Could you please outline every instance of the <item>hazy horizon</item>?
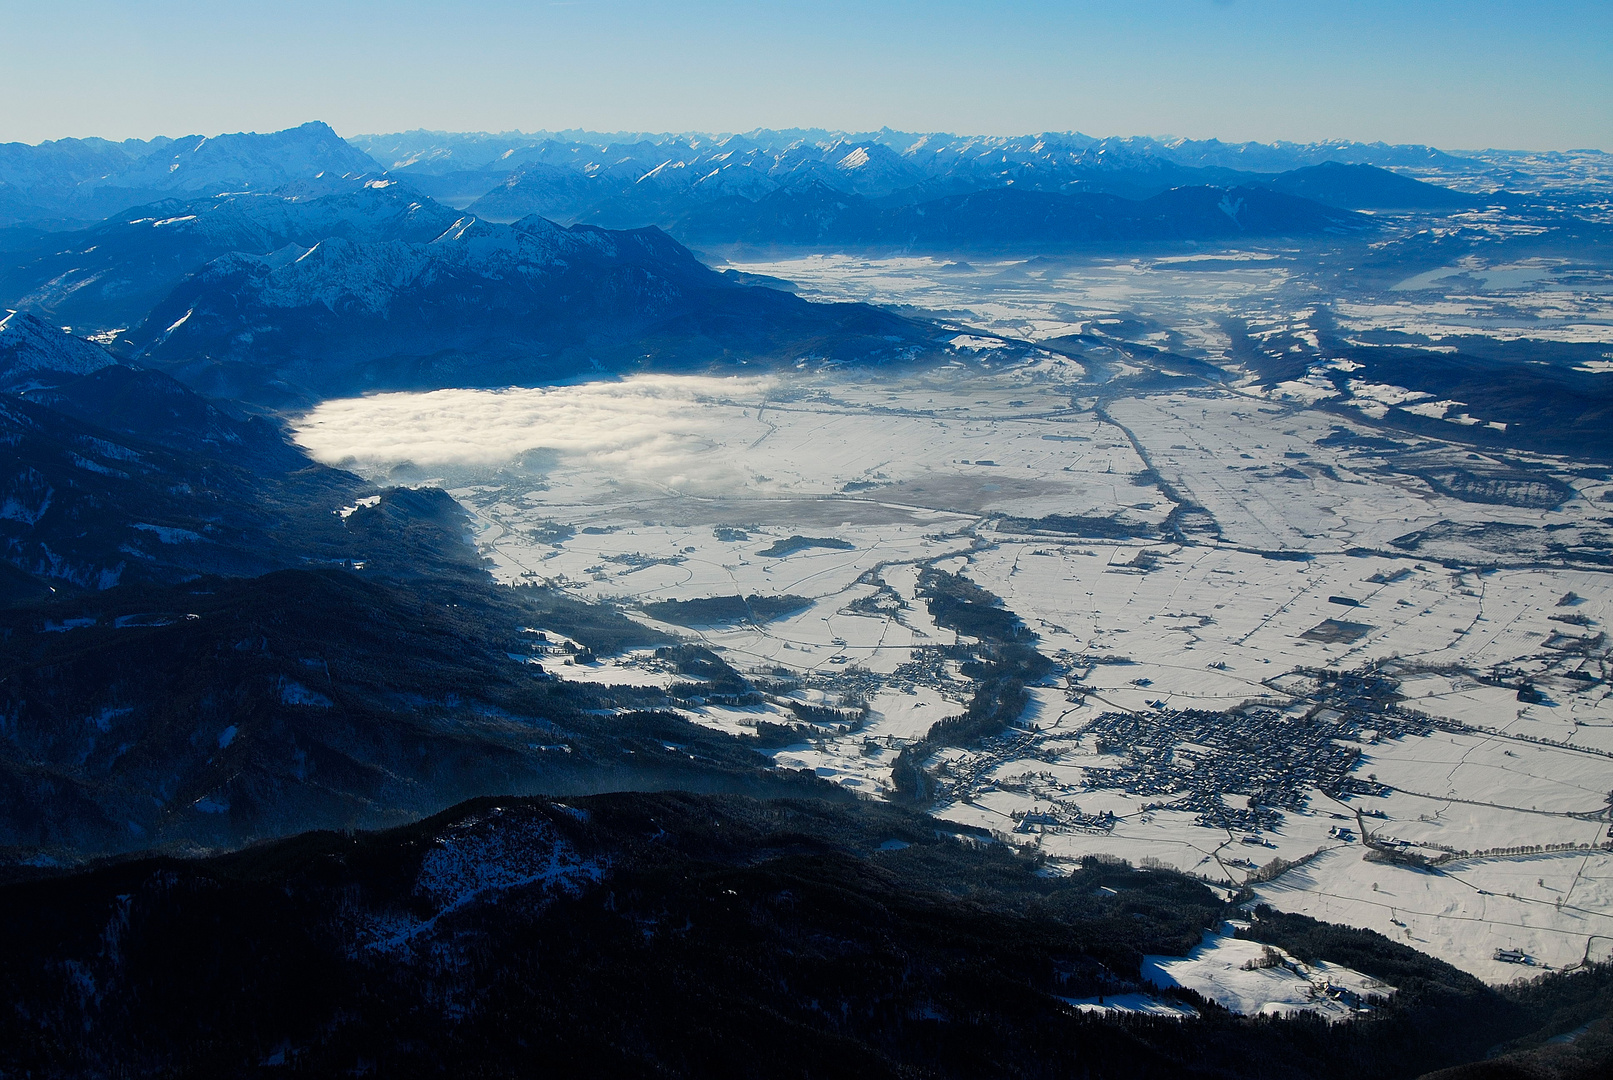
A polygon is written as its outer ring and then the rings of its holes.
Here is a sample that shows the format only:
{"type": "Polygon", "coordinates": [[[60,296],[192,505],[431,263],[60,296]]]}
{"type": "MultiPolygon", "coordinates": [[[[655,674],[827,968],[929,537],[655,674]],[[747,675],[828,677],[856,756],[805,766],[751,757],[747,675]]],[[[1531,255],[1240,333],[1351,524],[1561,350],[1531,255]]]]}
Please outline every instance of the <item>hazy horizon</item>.
{"type": "Polygon", "coordinates": [[[715,0],[676,5],[630,0],[533,6],[500,1],[448,9],[416,2],[322,5],[296,0],[271,9],[162,0],[133,9],[103,0],[8,7],[8,63],[0,74],[0,93],[13,105],[0,120],[0,140],[33,143],[67,137],[150,138],[153,132],[272,131],[320,116],[346,135],[408,131],[748,131],[759,127],[1008,133],[1080,131],[1097,136],[1168,132],[1179,138],[1261,142],[1376,141],[1447,148],[1613,149],[1613,7],[1592,3],[1289,3],[1260,0],[1180,0],[1144,5],[1026,0],[990,6],[896,2],[751,5],[715,0]]]}
{"type": "Polygon", "coordinates": [[[741,130],[711,130],[690,128],[663,130],[600,129],[577,127],[521,129],[460,128],[456,129],[413,127],[367,131],[344,131],[320,116],[274,128],[223,130],[171,130],[114,137],[73,132],[32,140],[7,140],[12,144],[35,146],[69,140],[103,139],[116,142],[198,137],[213,138],[244,134],[263,135],[293,129],[309,123],[327,123],[343,140],[370,139],[419,133],[448,136],[486,136],[490,138],[544,138],[579,141],[592,138],[617,142],[704,138],[722,141],[768,133],[835,136],[856,140],[888,133],[924,137],[1011,139],[1054,136],[1099,140],[1114,139],[1148,139],[1167,145],[1179,142],[1219,142],[1228,146],[1249,143],[1296,146],[1342,144],[1422,145],[1455,153],[1512,152],[1570,153],[1576,152],[1613,153],[1596,146],[1482,145],[1461,146],[1435,143],[1398,143],[1383,139],[1354,139],[1341,137],[1250,139],[1231,139],[1214,135],[1194,136],[1146,131],[1114,131],[1101,134],[1077,129],[992,131],[925,129],[905,129],[887,125],[876,128],[845,129],[813,125],[758,126],[741,130]]]}

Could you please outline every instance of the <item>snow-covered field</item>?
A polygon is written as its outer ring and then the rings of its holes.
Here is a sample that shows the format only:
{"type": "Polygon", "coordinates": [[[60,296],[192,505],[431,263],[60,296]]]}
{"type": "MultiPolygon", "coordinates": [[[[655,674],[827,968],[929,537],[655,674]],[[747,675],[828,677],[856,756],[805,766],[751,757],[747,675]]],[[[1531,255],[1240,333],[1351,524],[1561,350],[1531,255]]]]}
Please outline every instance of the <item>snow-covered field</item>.
{"type": "Polygon", "coordinates": [[[1371,927],[1396,940],[1436,956],[1492,982],[1504,982],[1587,960],[1613,960],[1613,856],[1605,851],[1567,851],[1453,861],[1432,871],[1362,861],[1359,850],[1333,850],[1257,889],[1261,902],[1332,922],[1371,927]],[[1496,958],[1499,951],[1523,954],[1511,961],[1496,958]]]}
{"type": "MultiPolygon", "coordinates": [[[[969,325],[1012,337],[1039,340],[1080,333],[1117,335],[1194,355],[1215,354],[1228,343],[1221,319],[1228,315],[1258,323],[1308,314],[1320,298],[1307,279],[1308,261],[1303,253],[1275,245],[1269,248],[1122,258],[957,259],[903,255],[882,258],[831,253],[732,263],[737,269],[794,281],[806,297],[905,306],[959,318],[969,325]]],[[[1408,274],[1369,294],[1342,297],[1330,305],[1342,328],[1356,332],[1393,331],[1439,338],[1479,333],[1505,340],[1613,343],[1613,274],[1562,258],[1495,261],[1470,255],[1453,264],[1408,274]]],[[[1480,213],[1456,216],[1471,231],[1495,227],[1480,213]]]]}
{"type": "Polygon", "coordinates": [[[1216,323],[1219,315],[1246,310],[1253,301],[1264,311],[1268,298],[1288,285],[1295,266],[1288,253],[1263,251],[1222,251],[1211,254],[1143,258],[963,260],[918,256],[869,257],[843,254],[815,254],[764,262],[734,262],[736,269],[792,280],[812,299],[854,300],[958,316],[969,325],[1011,337],[1039,340],[1073,334],[1114,332],[1125,321],[1160,315],[1160,325],[1149,327],[1143,340],[1165,348],[1214,349],[1225,345],[1226,336],[1216,323]],[[1183,297],[1193,297],[1193,303],[1184,309],[1183,297]]]}
{"type": "MultiPolygon", "coordinates": [[[[918,590],[925,567],[959,574],[1002,599],[1057,666],[1013,729],[974,748],[943,747],[927,764],[941,782],[935,812],[1038,848],[1056,863],[1096,852],[1181,868],[1232,885],[1255,879],[1263,903],[1382,931],[1493,981],[1608,954],[1613,936],[1613,855],[1607,851],[1613,739],[1607,623],[1613,590],[1592,556],[1605,545],[1613,482],[1538,455],[1511,455],[1573,493],[1565,502],[1535,507],[1462,501],[1428,480],[1442,469],[1484,467],[1470,448],[1422,438],[1414,455],[1382,447],[1368,424],[1248,385],[1152,373],[1098,341],[1073,354],[1006,362],[981,336],[972,357],[937,369],[733,378],[658,376],[548,389],[394,394],[325,403],[302,421],[298,438],[320,458],[379,478],[444,485],[474,513],[478,541],[503,581],[549,583],[585,599],[624,605],[753,594],[804,597],[804,607],[776,620],[689,627],[641,619],[715,650],[742,673],[792,676],[796,701],[867,704],[865,723],[775,751],[779,766],[807,769],[870,795],[890,794],[897,753],[968,702],[973,688],[918,590]],[[1366,861],[1363,837],[1400,862],[1366,861]],[[1526,963],[1496,960],[1496,949],[1522,951],[1526,963]]],[[[1192,282],[1204,311],[1160,332],[1159,346],[1210,351],[1220,334],[1211,310],[1284,285],[1286,260],[1250,254],[1193,267],[1132,261],[1080,268],[824,256],[744,268],[789,277],[824,295],[930,306],[990,331],[1046,339],[1093,330],[1192,282]]],[[[1247,943],[1217,937],[1188,960],[1156,960],[1161,975],[1254,1012],[1335,1005],[1313,972],[1243,967],[1247,943]]],[[[664,687],[674,676],[645,652],[553,669],[564,677],[664,687]]],[[[736,733],[793,719],[782,696],[767,705],[693,707],[692,718],[736,733]]],[[[1361,400],[1399,403],[1393,389],[1368,389],[1361,400]]]]}
{"type": "Polygon", "coordinates": [[[1309,965],[1280,949],[1232,936],[1235,926],[1231,923],[1205,934],[1203,942],[1185,958],[1150,956],[1144,958],[1141,977],[1159,987],[1180,986],[1193,990],[1232,1011],[1248,1015],[1287,1015],[1307,1011],[1334,1020],[1343,1020],[1370,1008],[1370,999],[1391,997],[1396,988],[1346,967],[1324,962],[1309,965]]]}

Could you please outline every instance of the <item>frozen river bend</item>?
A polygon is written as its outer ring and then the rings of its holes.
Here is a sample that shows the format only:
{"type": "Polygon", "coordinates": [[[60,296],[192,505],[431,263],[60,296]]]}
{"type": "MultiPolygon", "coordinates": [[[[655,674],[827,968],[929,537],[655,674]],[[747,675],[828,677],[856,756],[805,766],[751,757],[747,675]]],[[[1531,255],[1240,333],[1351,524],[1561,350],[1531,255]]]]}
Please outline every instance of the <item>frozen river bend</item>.
{"type": "MultiPolygon", "coordinates": [[[[1046,303],[1021,319],[1008,292],[977,310],[1040,346],[960,336],[967,358],[944,368],[848,373],[806,362],[788,377],[653,376],[544,389],[452,390],[328,401],[299,421],[298,440],[323,461],[394,482],[442,485],[472,511],[477,540],[504,581],[554,583],[708,650],[755,688],[731,699],[679,702],[699,722],[764,737],[780,767],[806,768],[873,797],[914,799],[1064,863],[1092,853],[1185,869],[1284,909],[1374,929],[1495,982],[1613,955],[1613,853],[1608,852],[1613,726],[1609,685],[1610,473],[1563,457],[1455,440],[1483,416],[1409,433],[1376,426],[1392,394],[1368,388],[1346,403],[1327,391],[1354,374],[1338,368],[1275,382],[1214,355],[1214,320],[1184,319],[1182,334],[1147,345],[1089,334],[1089,318],[1046,303]],[[947,717],[979,714],[988,685],[999,724],[938,726],[947,717]]],[[[559,635],[534,626],[533,659],[562,677],[673,688],[683,673],[666,650],[579,659],[559,635]]],[[[1276,270],[1257,261],[1227,269],[1229,288],[1270,288],[1276,270]]]]}

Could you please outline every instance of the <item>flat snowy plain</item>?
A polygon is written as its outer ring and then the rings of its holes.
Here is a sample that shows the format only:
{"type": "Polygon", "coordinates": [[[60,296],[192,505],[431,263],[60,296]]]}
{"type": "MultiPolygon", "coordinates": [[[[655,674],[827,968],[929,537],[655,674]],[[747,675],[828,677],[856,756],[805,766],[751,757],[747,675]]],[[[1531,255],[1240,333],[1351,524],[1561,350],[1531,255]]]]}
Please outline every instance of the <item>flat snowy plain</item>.
{"type": "MultiPolygon", "coordinates": [[[[960,321],[960,359],[939,369],[846,371],[804,363],[797,372],[767,377],[649,376],[580,386],[384,395],[324,403],[302,420],[297,438],[321,460],[396,482],[441,484],[473,511],[480,545],[503,581],[551,583],[586,599],[625,605],[754,594],[806,597],[807,606],[776,620],[689,627],[636,618],[715,650],[742,673],[792,679],[792,690],[766,706],[690,708],[693,719],[737,732],[794,720],[784,703],[867,705],[866,722],[776,750],[774,760],[885,797],[897,753],[970,700],[971,684],[948,651],[959,636],[933,622],[918,589],[925,568],[959,574],[1002,599],[1056,666],[1014,728],[974,749],[944,748],[929,762],[943,792],[933,810],[1068,863],[1093,853],[1179,868],[1233,888],[1249,881],[1263,903],[1385,933],[1496,983],[1613,954],[1613,853],[1607,849],[1613,770],[1613,705],[1605,625],[1613,599],[1608,570],[1562,553],[1561,536],[1592,547],[1606,539],[1613,484],[1601,473],[1540,455],[1488,455],[1426,435],[1386,448],[1369,409],[1327,409],[1327,395],[1264,390],[1226,358],[1218,318],[1239,305],[1303,333],[1304,311],[1282,308],[1292,269],[1281,253],[1224,253],[1209,264],[1118,262],[1078,269],[823,256],[742,267],[795,280],[818,294],[921,307],[960,321]],[[1529,467],[1570,493],[1553,506],[1462,501],[1426,479],[1432,472],[1487,467],[1529,467]],[[1193,375],[1103,333],[1125,323],[1144,346],[1216,362],[1222,375],[1193,375]],[[994,333],[1044,342],[1048,351],[1003,348],[994,333]],[[1074,529],[1048,516],[1108,520],[1105,529],[1074,529]],[[1190,274],[1195,306],[1175,302],[1190,274]]],[[[1250,944],[1219,937],[1187,960],[1156,959],[1160,974],[1246,1011],[1340,1010],[1318,972],[1243,967],[1250,944]]],[[[563,677],[664,687],[672,677],[648,650],[553,669],[563,677]]]]}

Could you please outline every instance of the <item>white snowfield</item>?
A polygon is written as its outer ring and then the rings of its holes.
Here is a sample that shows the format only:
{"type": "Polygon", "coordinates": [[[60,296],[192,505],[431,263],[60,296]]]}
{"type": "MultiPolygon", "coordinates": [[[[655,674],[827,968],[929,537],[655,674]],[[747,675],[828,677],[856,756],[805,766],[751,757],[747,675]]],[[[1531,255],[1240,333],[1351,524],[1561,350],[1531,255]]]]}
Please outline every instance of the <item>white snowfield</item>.
{"type": "MultiPolygon", "coordinates": [[[[804,597],[805,607],[772,621],[686,626],[642,620],[711,649],[775,691],[766,705],[690,707],[692,719],[737,733],[796,720],[789,701],[867,710],[862,724],[825,727],[773,757],[873,796],[891,795],[894,759],[939,720],[962,712],[974,691],[952,647],[976,644],[933,621],[921,591],[926,570],[958,574],[1001,599],[1056,666],[1010,730],[973,748],[939,747],[924,765],[938,783],[935,811],[1067,863],[1093,853],[1182,869],[1231,886],[1251,880],[1270,905],[1376,930],[1495,982],[1609,955],[1613,932],[1613,853],[1608,851],[1613,729],[1607,626],[1613,595],[1605,563],[1613,480],[1577,463],[1524,452],[1493,453],[1423,435],[1389,444],[1363,405],[1419,404],[1404,388],[1372,383],[1345,408],[1264,391],[1226,359],[1220,317],[1241,304],[1270,307],[1267,334],[1307,335],[1305,312],[1278,308],[1293,265],[1281,255],[1194,265],[1133,260],[1078,267],[821,256],[743,268],[792,278],[822,295],[934,306],[975,316],[956,363],[926,370],[842,372],[805,363],[788,377],[647,376],[580,386],[384,395],[323,404],[301,421],[298,438],[322,460],[392,482],[441,484],[473,512],[481,547],[503,581],[548,583],[584,599],[623,605],[749,595],[804,597]],[[1150,312],[1173,317],[1156,344],[1232,368],[1222,383],[1192,379],[1105,339],[1150,312]],[[1464,502],[1446,477],[1483,470],[1532,470],[1509,502],[1464,502]],[[1019,360],[990,334],[1054,339],[1078,332],[1089,336],[1019,360]],[[1162,311],[1190,277],[1196,306],[1162,311]]],[[[1316,1007],[1315,973],[1242,968],[1244,943],[1218,937],[1188,960],[1158,960],[1161,977],[1217,987],[1244,1011],[1316,1007]]],[[[666,687],[675,677],[643,650],[582,666],[543,660],[560,677],[666,687]]]]}
{"type": "Polygon", "coordinates": [[[1396,988],[1346,967],[1324,962],[1308,965],[1283,950],[1232,936],[1237,924],[1226,923],[1217,931],[1206,932],[1203,942],[1185,958],[1146,956],[1142,965],[1142,979],[1161,987],[1182,985],[1234,1012],[1249,1015],[1286,1015],[1305,1011],[1340,1021],[1370,1010],[1372,999],[1391,997],[1396,988]]]}
{"type": "Polygon", "coordinates": [[[1454,861],[1431,871],[1363,862],[1358,850],[1334,850],[1256,890],[1263,903],[1331,922],[1369,927],[1492,982],[1506,982],[1583,962],[1613,960],[1613,857],[1606,851],[1567,851],[1454,861]],[[1510,959],[1498,958],[1497,953],[1522,954],[1510,959]]]}

